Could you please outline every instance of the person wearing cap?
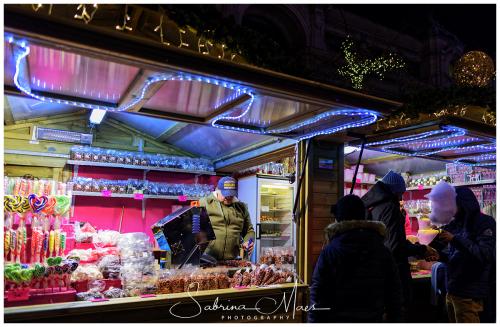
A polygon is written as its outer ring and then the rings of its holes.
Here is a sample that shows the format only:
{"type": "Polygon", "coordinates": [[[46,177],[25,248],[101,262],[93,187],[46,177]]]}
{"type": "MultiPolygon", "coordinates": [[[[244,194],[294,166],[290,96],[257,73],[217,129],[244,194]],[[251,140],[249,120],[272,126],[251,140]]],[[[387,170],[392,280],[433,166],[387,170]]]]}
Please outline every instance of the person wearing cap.
{"type": "Polygon", "coordinates": [[[389,249],[384,246],[384,238],[386,234],[386,226],[380,222],[365,220],[365,212],[363,204],[360,198],[354,195],[348,195],[341,198],[334,207],[332,211],[336,221],[325,229],[328,244],[321,252],[314,271],[310,291],[311,304],[315,308],[309,312],[308,322],[315,323],[331,323],[335,322],[358,323],[382,322],[385,313],[387,322],[396,322],[401,321],[402,296],[401,285],[397,270],[396,264],[389,249]]]}
{"type": "Polygon", "coordinates": [[[226,260],[235,259],[240,253],[240,246],[244,248],[250,255],[253,250],[254,245],[255,233],[250,218],[249,212],[246,204],[237,200],[237,181],[231,177],[224,177],[219,180],[216,190],[206,197],[200,199],[200,206],[206,207],[216,239],[211,241],[207,249],[206,253],[218,260],[226,260]]]}
{"type": "Polygon", "coordinates": [[[437,251],[429,246],[418,244],[413,244],[406,239],[405,228],[405,218],[401,212],[400,207],[400,203],[406,190],[406,183],[401,175],[391,170],[361,198],[367,211],[367,217],[369,220],[380,221],[386,226],[387,234],[385,244],[391,251],[397,264],[403,290],[404,302],[404,309],[407,314],[411,301],[411,272],[408,257],[422,257],[429,261],[437,260],[437,251]]]}
{"type": "Polygon", "coordinates": [[[432,243],[439,251],[439,261],[446,263],[446,276],[447,284],[446,305],[450,322],[463,323],[495,322],[496,302],[495,294],[496,284],[495,262],[496,226],[495,220],[490,216],[481,213],[479,203],[472,190],[466,187],[455,187],[443,181],[435,186],[427,197],[430,199],[432,211],[430,217],[432,222],[441,226],[441,231],[432,243]]]}

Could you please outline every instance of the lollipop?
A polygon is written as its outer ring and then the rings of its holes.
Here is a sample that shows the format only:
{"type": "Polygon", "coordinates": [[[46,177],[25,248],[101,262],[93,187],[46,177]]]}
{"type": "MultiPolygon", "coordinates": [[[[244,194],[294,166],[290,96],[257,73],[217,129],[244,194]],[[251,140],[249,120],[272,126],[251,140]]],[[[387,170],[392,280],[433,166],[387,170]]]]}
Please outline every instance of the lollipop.
{"type": "Polygon", "coordinates": [[[33,212],[35,213],[39,213],[46,205],[48,201],[48,198],[45,196],[38,197],[34,194],[30,194],[28,198],[29,200],[29,202],[33,212]]]}
{"type": "Polygon", "coordinates": [[[49,234],[48,232],[44,232],[43,237],[43,239],[41,251],[41,260],[42,262],[47,254],[49,243],[49,234]]]}
{"type": "Polygon", "coordinates": [[[10,237],[10,250],[11,258],[10,256],[11,261],[14,261],[16,255],[17,239],[17,232],[11,229],[9,232],[11,236],[10,237]]]}
{"type": "Polygon", "coordinates": [[[30,200],[26,197],[22,197],[22,199],[20,205],[20,209],[22,212],[26,212],[30,210],[31,208],[29,201],[30,200]]]}
{"type": "Polygon", "coordinates": [[[5,231],[4,234],[4,260],[7,261],[7,259],[10,247],[11,239],[11,234],[9,231],[5,231]]]}
{"type": "Polygon", "coordinates": [[[53,197],[49,198],[46,204],[42,210],[41,210],[43,214],[49,215],[54,213],[54,209],[56,205],[56,199],[53,197]]]}
{"type": "Polygon", "coordinates": [[[66,247],[66,232],[62,232],[60,238],[60,247],[61,251],[60,255],[64,255],[64,254],[66,247]]]}
{"type": "Polygon", "coordinates": [[[4,197],[4,211],[9,212],[14,212],[15,210],[15,198],[12,196],[8,195],[4,197]]]}
{"type": "Polygon", "coordinates": [[[37,232],[33,227],[32,232],[31,240],[30,255],[30,259],[31,263],[36,262],[35,257],[36,250],[36,246],[38,242],[37,237],[38,239],[38,234],[37,232]]]}
{"type": "Polygon", "coordinates": [[[59,196],[55,196],[56,201],[56,205],[54,209],[55,214],[58,215],[63,215],[69,211],[70,205],[70,199],[68,196],[64,195],[57,195],[59,196]]]}
{"type": "Polygon", "coordinates": [[[55,232],[52,230],[49,235],[49,251],[48,256],[51,257],[54,249],[55,237],[55,232]]]}
{"type": "Polygon", "coordinates": [[[56,230],[54,233],[54,246],[55,256],[59,255],[60,246],[61,236],[61,232],[60,230],[56,230]]]}
{"type": "Polygon", "coordinates": [[[21,196],[15,196],[13,202],[13,206],[14,212],[22,213],[23,211],[22,207],[23,201],[23,197],[21,196]]]}

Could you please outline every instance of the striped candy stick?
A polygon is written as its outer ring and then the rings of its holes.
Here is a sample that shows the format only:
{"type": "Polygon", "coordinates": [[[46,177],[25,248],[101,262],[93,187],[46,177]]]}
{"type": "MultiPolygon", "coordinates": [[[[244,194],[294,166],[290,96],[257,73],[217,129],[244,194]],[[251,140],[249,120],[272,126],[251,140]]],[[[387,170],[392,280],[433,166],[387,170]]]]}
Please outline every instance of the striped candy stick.
{"type": "Polygon", "coordinates": [[[37,228],[32,228],[31,244],[30,253],[30,263],[35,263],[36,261],[36,256],[35,258],[38,239],[38,233],[36,229],[37,228]]]}

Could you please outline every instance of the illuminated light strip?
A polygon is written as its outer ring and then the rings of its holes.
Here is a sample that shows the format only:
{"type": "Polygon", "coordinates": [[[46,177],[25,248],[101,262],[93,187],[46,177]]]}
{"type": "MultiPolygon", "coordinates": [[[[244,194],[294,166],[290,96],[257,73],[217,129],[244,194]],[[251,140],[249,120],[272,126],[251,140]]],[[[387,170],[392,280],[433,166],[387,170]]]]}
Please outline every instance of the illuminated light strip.
{"type": "Polygon", "coordinates": [[[362,116],[361,120],[355,123],[347,123],[331,128],[312,132],[302,136],[297,140],[299,141],[320,135],[326,135],[331,134],[350,128],[366,126],[373,123],[378,119],[378,115],[374,111],[360,109],[344,110],[332,110],[312,118],[290,126],[279,129],[266,130],[264,127],[257,130],[230,126],[218,125],[217,122],[221,120],[236,120],[241,118],[247,114],[251,107],[254,101],[254,96],[251,94],[252,97],[249,101],[244,111],[239,116],[228,116],[229,114],[225,113],[215,118],[212,122],[212,126],[219,128],[221,128],[258,134],[281,134],[290,132],[313,124],[321,120],[334,116],[362,116]]]}
{"type": "MultiPolygon", "coordinates": [[[[406,145],[416,139],[423,139],[421,138],[446,133],[452,132],[454,133],[445,137],[447,139],[462,136],[466,134],[466,130],[460,128],[454,127],[445,126],[442,130],[436,131],[425,132],[413,137],[407,137],[403,137],[398,139],[388,140],[389,141],[393,141],[397,140],[406,139],[407,140],[406,145]],[[408,141],[409,138],[412,140],[408,141]]],[[[418,151],[413,153],[409,153],[392,150],[392,148],[405,146],[404,141],[401,141],[397,144],[389,144],[381,148],[381,150],[389,153],[410,156],[426,156],[441,152],[449,151],[462,148],[458,146],[454,146],[427,152],[418,151]]],[[[438,141],[441,142],[447,142],[445,141],[438,141]]],[[[374,143],[380,143],[379,141],[374,143]]]]}
{"type": "Polygon", "coordinates": [[[496,166],[496,162],[488,163],[481,163],[481,161],[489,161],[496,160],[496,154],[485,154],[487,155],[474,156],[462,158],[458,159],[453,162],[456,164],[472,166],[496,166]],[[473,164],[465,162],[462,162],[465,160],[472,160],[478,162],[474,164],[473,164]]]}
{"type": "Polygon", "coordinates": [[[408,144],[407,147],[414,149],[430,149],[447,146],[456,146],[478,141],[480,140],[477,138],[467,138],[465,139],[458,140],[444,141],[428,141],[417,143],[408,144]],[[417,145],[412,145],[415,144],[417,145]]]}
{"type": "Polygon", "coordinates": [[[455,152],[459,153],[463,153],[471,150],[478,149],[482,149],[486,151],[496,151],[496,145],[474,145],[476,146],[472,146],[460,149],[457,151],[455,152]]]}
{"type": "Polygon", "coordinates": [[[21,61],[31,52],[25,41],[17,42],[12,37],[8,37],[8,41],[15,44],[25,50],[15,57],[16,65],[16,69],[14,77],[14,83],[22,92],[40,101],[45,102],[65,104],[95,110],[103,110],[115,112],[125,111],[134,106],[144,99],[146,93],[149,87],[157,82],[178,80],[197,81],[216,85],[231,89],[236,90],[235,94],[218,104],[217,108],[235,99],[243,93],[251,97],[242,113],[237,116],[230,116],[230,112],[222,114],[213,119],[212,126],[219,128],[229,129],[258,134],[285,133],[313,124],[328,117],[341,115],[348,116],[360,116],[364,118],[356,123],[344,124],[336,127],[310,133],[299,138],[301,140],[313,137],[319,135],[325,135],[334,133],[345,129],[364,126],[374,123],[378,117],[376,113],[368,110],[335,110],[329,111],[318,116],[288,127],[280,129],[266,131],[265,129],[256,130],[219,125],[216,123],[221,120],[237,120],[245,116],[250,110],[255,99],[255,95],[246,88],[234,84],[213,79],[182,74],[156,77],[148,80],[141,89],[140,96],[128,103],[118,108],[109,106],[97,105],[93,105],[81,102],[62,100],[38,95],[27,89],[18,82],[21,61]]]}
{"type": "Polygon", "coordinates": [[[8,39],[9,43],[13,43],[18,46],[23,50],[19,55],[15,56],[16,68],[14,78],[15,85],[24,93],[40,101],[45,102],[65,104],[90,109],[94,109],[112,111],[116,112],[125,111],[134,106],[138,103],[143,100],[148,89],[151,85],[158,82],[178,80],[181,81],[197,81],[225,87],[236,91],[235,93],[216,106],[216,108],[235,99],[243,93],[253,96],[248,89],[235,84],[214,79],[197,76],[193,76],[180,73],[175,75],[164,75],[150,79],[144,84],[140,92],[140,95],[128,103],[118,108],[109,106],[93,105],[86,103],[73,101],[69,101],[37,95],[30,90],[22,86],[21,85],[18,80],[19,77],[21,60],[27,56],[30,52],[29,46],[23,41],[15,41],[13,37],[9,35],[8,39]]]}
{"type": "MultiPolygon", "coordinates": [[[[420,140],[436,135],[452,132],[456,132],[455,133],[446,137],[446,138],[450,138],[457,137],[465,135],[466,131],[460,128],[444,126],[443,129],[432,131],[425,132],[418,134],[415,136],[411,135],[382,141],[374,142],[366,144],[366,146],[371,146],[398,143],[397,146],[401,146],[401,143],[411,144],[416,143],[412,141],[420,140]]],[[[428,141],[431,142],[433,141],[428,141]]]]}

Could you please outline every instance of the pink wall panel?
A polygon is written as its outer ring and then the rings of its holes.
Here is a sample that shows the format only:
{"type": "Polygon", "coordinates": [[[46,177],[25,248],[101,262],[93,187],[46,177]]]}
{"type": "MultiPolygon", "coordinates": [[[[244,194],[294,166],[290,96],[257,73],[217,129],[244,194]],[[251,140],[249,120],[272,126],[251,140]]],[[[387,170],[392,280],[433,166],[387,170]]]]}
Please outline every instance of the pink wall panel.
{"type": "MultiPolygon", "coordinates": [[[[70,221],[85,221],[90,223],[98,229],[107,229],[118,230],[122,207],[124,207],[124,210],[121,233],[138,232],[145,232],[152,238],[151,226],[159,220],[172,212],[172,206],[181,205],[189,205],[190,201],[184,202],[180,202],[176,200],[152,199],[146,199],[146,208],[144,220],[142,217],[142,201],[128,198],[116,198],[94,197],[76,196],[74,215],[70,221]]],[[[96,179],[123,180],[130,178],[142,179],[143,171],[126,169],[99,167],[79,166],[78,176],[83,177],[91,177],[96,179]]],[[[194,183],[195,176],[192,174],[161,172],[152,171],[147,173],[147,179],[150,181],[172,183],[182,183],[189,184],[194,183]]],[[[197,183],[216,185],[219,177],[213,176],[200,176],[197,183]]]]}

